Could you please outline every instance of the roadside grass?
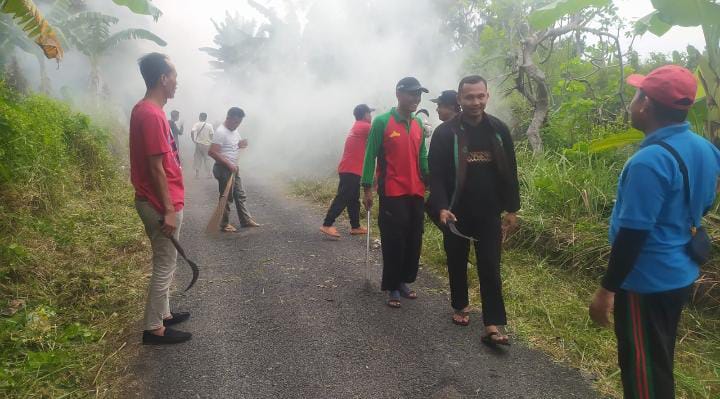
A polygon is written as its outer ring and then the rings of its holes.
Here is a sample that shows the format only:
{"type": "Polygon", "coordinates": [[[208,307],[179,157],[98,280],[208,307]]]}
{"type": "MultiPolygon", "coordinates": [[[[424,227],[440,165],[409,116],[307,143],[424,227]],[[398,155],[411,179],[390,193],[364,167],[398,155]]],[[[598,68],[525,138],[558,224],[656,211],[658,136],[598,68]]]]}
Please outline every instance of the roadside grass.
{"type": "MultiPolygon", "coordinates": [[[[530,346],[546,352],[555,360],[579,369],[591,376],[596,390],[604,395],[617,398],[622,397],[614,334],[611,330],[596,328],[589,319],[587,308],[594,291],[599,284],[597,278],[580,266],[590,255],[583,252],[571,262],[558,262],[565,249],[561,246],[545,249],[559,258],[550,257],[546,251],[540,257],[535,250],[540,244],[518,244],[518,240],[527,238],[532,232],[520,232],[518,237],[511,239],[503,257],[504,291],[510,324],[508,328],[516,337],[530,346]]],[[[692,307],[684,312],[676,352],[675,372],[678,398],[694,398],[712,399],[720,397],[720,318],[715,314],[692,307]]],[[[423,245],[422,262],[444,282],[447,276],[441,232],[428,221],[426,225],[423,245]]],[[[333,198],[337,180],[333,178],[291,181],[291,190],[295,194],[326,207],[333,198]]],[[[475,317],[479,316],[479,291],[476,271],[471,267],[468,274],[470,282],[470,297],[475,317]]],[[[588,222],[588,237],[576,236],[577,241],[591,238],[599,243],[602,239],[598,234],[606,235],[601,226],[595,226],[588,222]]],[[[595,270],[600,267],[601,260],[596,260],[590,269],[595,270]]],[[[542,222],[546,228],[558,227],[552,223],[542,222]]],[[[536,229],[539,225],[534,224],[522,227],[536,229]]],[[[596,252],[593,257],[603,257],[596,252]]],[[[474,264],[474,257],[469,260],[474,264]]]]}
{"type": "Polygon", "coordinates": [[[0,290],[3,298],[0,305],[6,315],[0,318],[0,392],[12,398],[104,397],[111,392],[119,357],[114,352],[124,346],[122,339],[137,317],[146,284],[147,245],[130,203],[131,194],[124,181],[118,181],[118,187],[71,200],[63,209],[47,218],[13,215],[14,233],[2,246],[4,266],[0,272],[0,290]]]}
{"type": "Polygon", "coordinates": [[[120,167],[108,150],[110,137],[109,130],[94,125],[87,116],[72,111],[67,105],[40,95],[21,96],[4,88],[0,82],[0,170],[0,398],[64,398],[111,397],[124,367],[123,340],[139,311],[147,281],[148,246],[132,205],[132,193],[126,177],[119,173],[120,167]]]}

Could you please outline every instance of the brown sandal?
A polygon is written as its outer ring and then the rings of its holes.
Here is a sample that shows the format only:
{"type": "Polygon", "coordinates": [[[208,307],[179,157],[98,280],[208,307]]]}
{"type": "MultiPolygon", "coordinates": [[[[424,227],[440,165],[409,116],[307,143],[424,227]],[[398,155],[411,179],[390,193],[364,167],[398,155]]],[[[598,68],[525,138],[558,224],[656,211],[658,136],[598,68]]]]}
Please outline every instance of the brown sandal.
{"type": "Polygon", "coordinates": [[[387,305],[392,308],[399,308],[401,307],[401,303],[399,299],[393,298],[392,298],[387,301],[387,305]]]}
{"type": "Polygon", "coordinates": [[[469,325],[470,320],[469,319],[469,312],[465,311],[455,311],[452,317],[452,320],[454,324],[465,327],[469,325]]]}
{"type": "Polygon", "coordinates": [[[223,232],[237,232],[237,229],[233,226],[229,224],[227,225],[220,230],[223,232]]]}

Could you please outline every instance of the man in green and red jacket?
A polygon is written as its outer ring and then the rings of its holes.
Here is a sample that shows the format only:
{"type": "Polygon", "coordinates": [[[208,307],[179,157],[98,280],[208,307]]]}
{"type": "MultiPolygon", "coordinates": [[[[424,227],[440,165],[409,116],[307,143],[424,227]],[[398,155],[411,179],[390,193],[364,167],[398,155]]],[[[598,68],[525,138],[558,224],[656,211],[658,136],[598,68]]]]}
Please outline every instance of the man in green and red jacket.
{"type": "Polygon", "coordinates": [[[368,139],[361,183],[364,188],[364,205],[368,210],[372,207],[373,199],[372,189],[376,175],[379,199],[379,213],[378,222],[382,244],[383,266],[381,289],[389,292],[388,306],[395,308],[401,307],[400,296],[414,300],[417,296],[408,285],[416,280],[423,233],[425,180],[428,174],[427,153],[424,141],[422,122],[414,116],[423,92],[428,92],[415,77],[407,77],[400,80],[396,86],[397,107],[392,108],[389,112],[378,116],[373,121],[368,139]]]}

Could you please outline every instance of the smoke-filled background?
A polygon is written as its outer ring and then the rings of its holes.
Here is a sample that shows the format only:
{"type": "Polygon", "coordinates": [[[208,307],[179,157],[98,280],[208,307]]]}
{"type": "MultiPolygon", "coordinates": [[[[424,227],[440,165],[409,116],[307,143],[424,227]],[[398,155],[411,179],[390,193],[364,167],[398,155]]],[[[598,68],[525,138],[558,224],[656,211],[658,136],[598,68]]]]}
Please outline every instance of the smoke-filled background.
{"type": "MultiPolygon", "coordinates": [[[[440,0],[330,0],[210,1],[200,2],[158,0],[154,2],[164,13],[156,23],[151,17],[138,15],[109,1],[85,3],[89,10],[119,17],[118,28],[132,27],[148,29],[168,43],[164,48],[148,40],[123,41],[117,49],[99,58],[99,83],[95,90],[117,106],[122,122],[126,123],[131,107],[144,94],[144,86],[135,62],[139,56],[150,51],[166,52],[177,67],[179,86],[176,96],[166,106],[167,113],[174,109],[180,111],[186,133],[180,138],[185,161],[192,158],[190,128],[200,112],[206,112],[214,125],[221,123],[228,108],[239,105],[248,114],[240,130],[250,140],[250,147],[245,153],[245,164],[257,170],[294,175],[331,173],[338,159],[345,135],[353,122],[352,108],[359,103],[367,103],[381,113],[395,104],[394,84],[403,76],[415,76],[432,92],[423,98],[420,108],[429,108],[433,122],[438,123],[430,100],[443,90],[455,88],[460,77],[469,72],[488,74],[491,93],[495,84],[493,72],[465,65],[465,56],[446,27],[448,2],[440,0]]],[[[47,72],[55,95],[71,101],[91,84],[93,74],[85,60],[70,51],[59,68],[49,67],[47,72]]],[[[490,105],[490,110],[512,123],[510,114],[497,95],[490,105]]],[[[645,14],[647,9],[636,10],[629,2],[619,10],[632,18],[645,14]]],[[[22,63],[30,75],[37,72],[37,61],[27,55],[22,63]]],[[[658,44],[647,43],[649,49],[658,44]]]]}

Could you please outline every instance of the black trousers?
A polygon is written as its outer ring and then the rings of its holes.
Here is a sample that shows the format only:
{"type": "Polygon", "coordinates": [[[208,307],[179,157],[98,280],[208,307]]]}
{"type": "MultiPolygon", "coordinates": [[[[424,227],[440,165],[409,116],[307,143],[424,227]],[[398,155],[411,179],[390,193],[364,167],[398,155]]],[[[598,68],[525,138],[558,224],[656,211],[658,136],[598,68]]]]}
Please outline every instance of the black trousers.
{"type": "MultiPolygon", "coordinates": [[[[462,233],[478,239],[474,244],[475,249],[477,273],[479,278],[482,308],[483,321],[485,325],[506,325],[506,314],[503,296],[500,269],[502,238],[500,216],[490,216],[484,219],[470,221],[458,215],[459,220],[457,226],[462,233]],[[464,219],[468,223],[463,223],[464,219]]],[[[444,246],[447,258],[448,272],[451,296],[451,304],[454,309],[461,310],[468,306],[468,289],[467,268],[470,244],[468,240],[452,234],[449,230],[443,228],[444,238],[444,246]]]]}
{"type": "Polygon", "coordinates": [[[383,267],[381,289],[390,291],[399,289],[401,283],[411,283],[415,281],[417,276],[424,226],[424,201],[422,197],[414,196],[388,197],[380,195],[379,202],[379,213],[378,222],[382,245],[383,267]]]}
{"type": "Polygon", "coordinates": [[[670,399],[675,398],[673,371],[674,353],[677,329],[682,310],[689,297],[692,286],[675,290],[649,294],[640,294],[621,290],[616,293],[614,310],[615,330],[618,346],[618,362],[620,367],[625,399],[670,399]]]}
{"type": "Polygon", "coordinates": [[[331,204],[326,215],[323,226],[332,226],[337,218],[342,212],[346,208],[350,220],[351,228],[360,228],[359,216],[360,210],[360,203],[359,199],[360,193],[360,184],[361,176],[350,173],[339,173],[339,183],[337,193],[331,204]]]}

